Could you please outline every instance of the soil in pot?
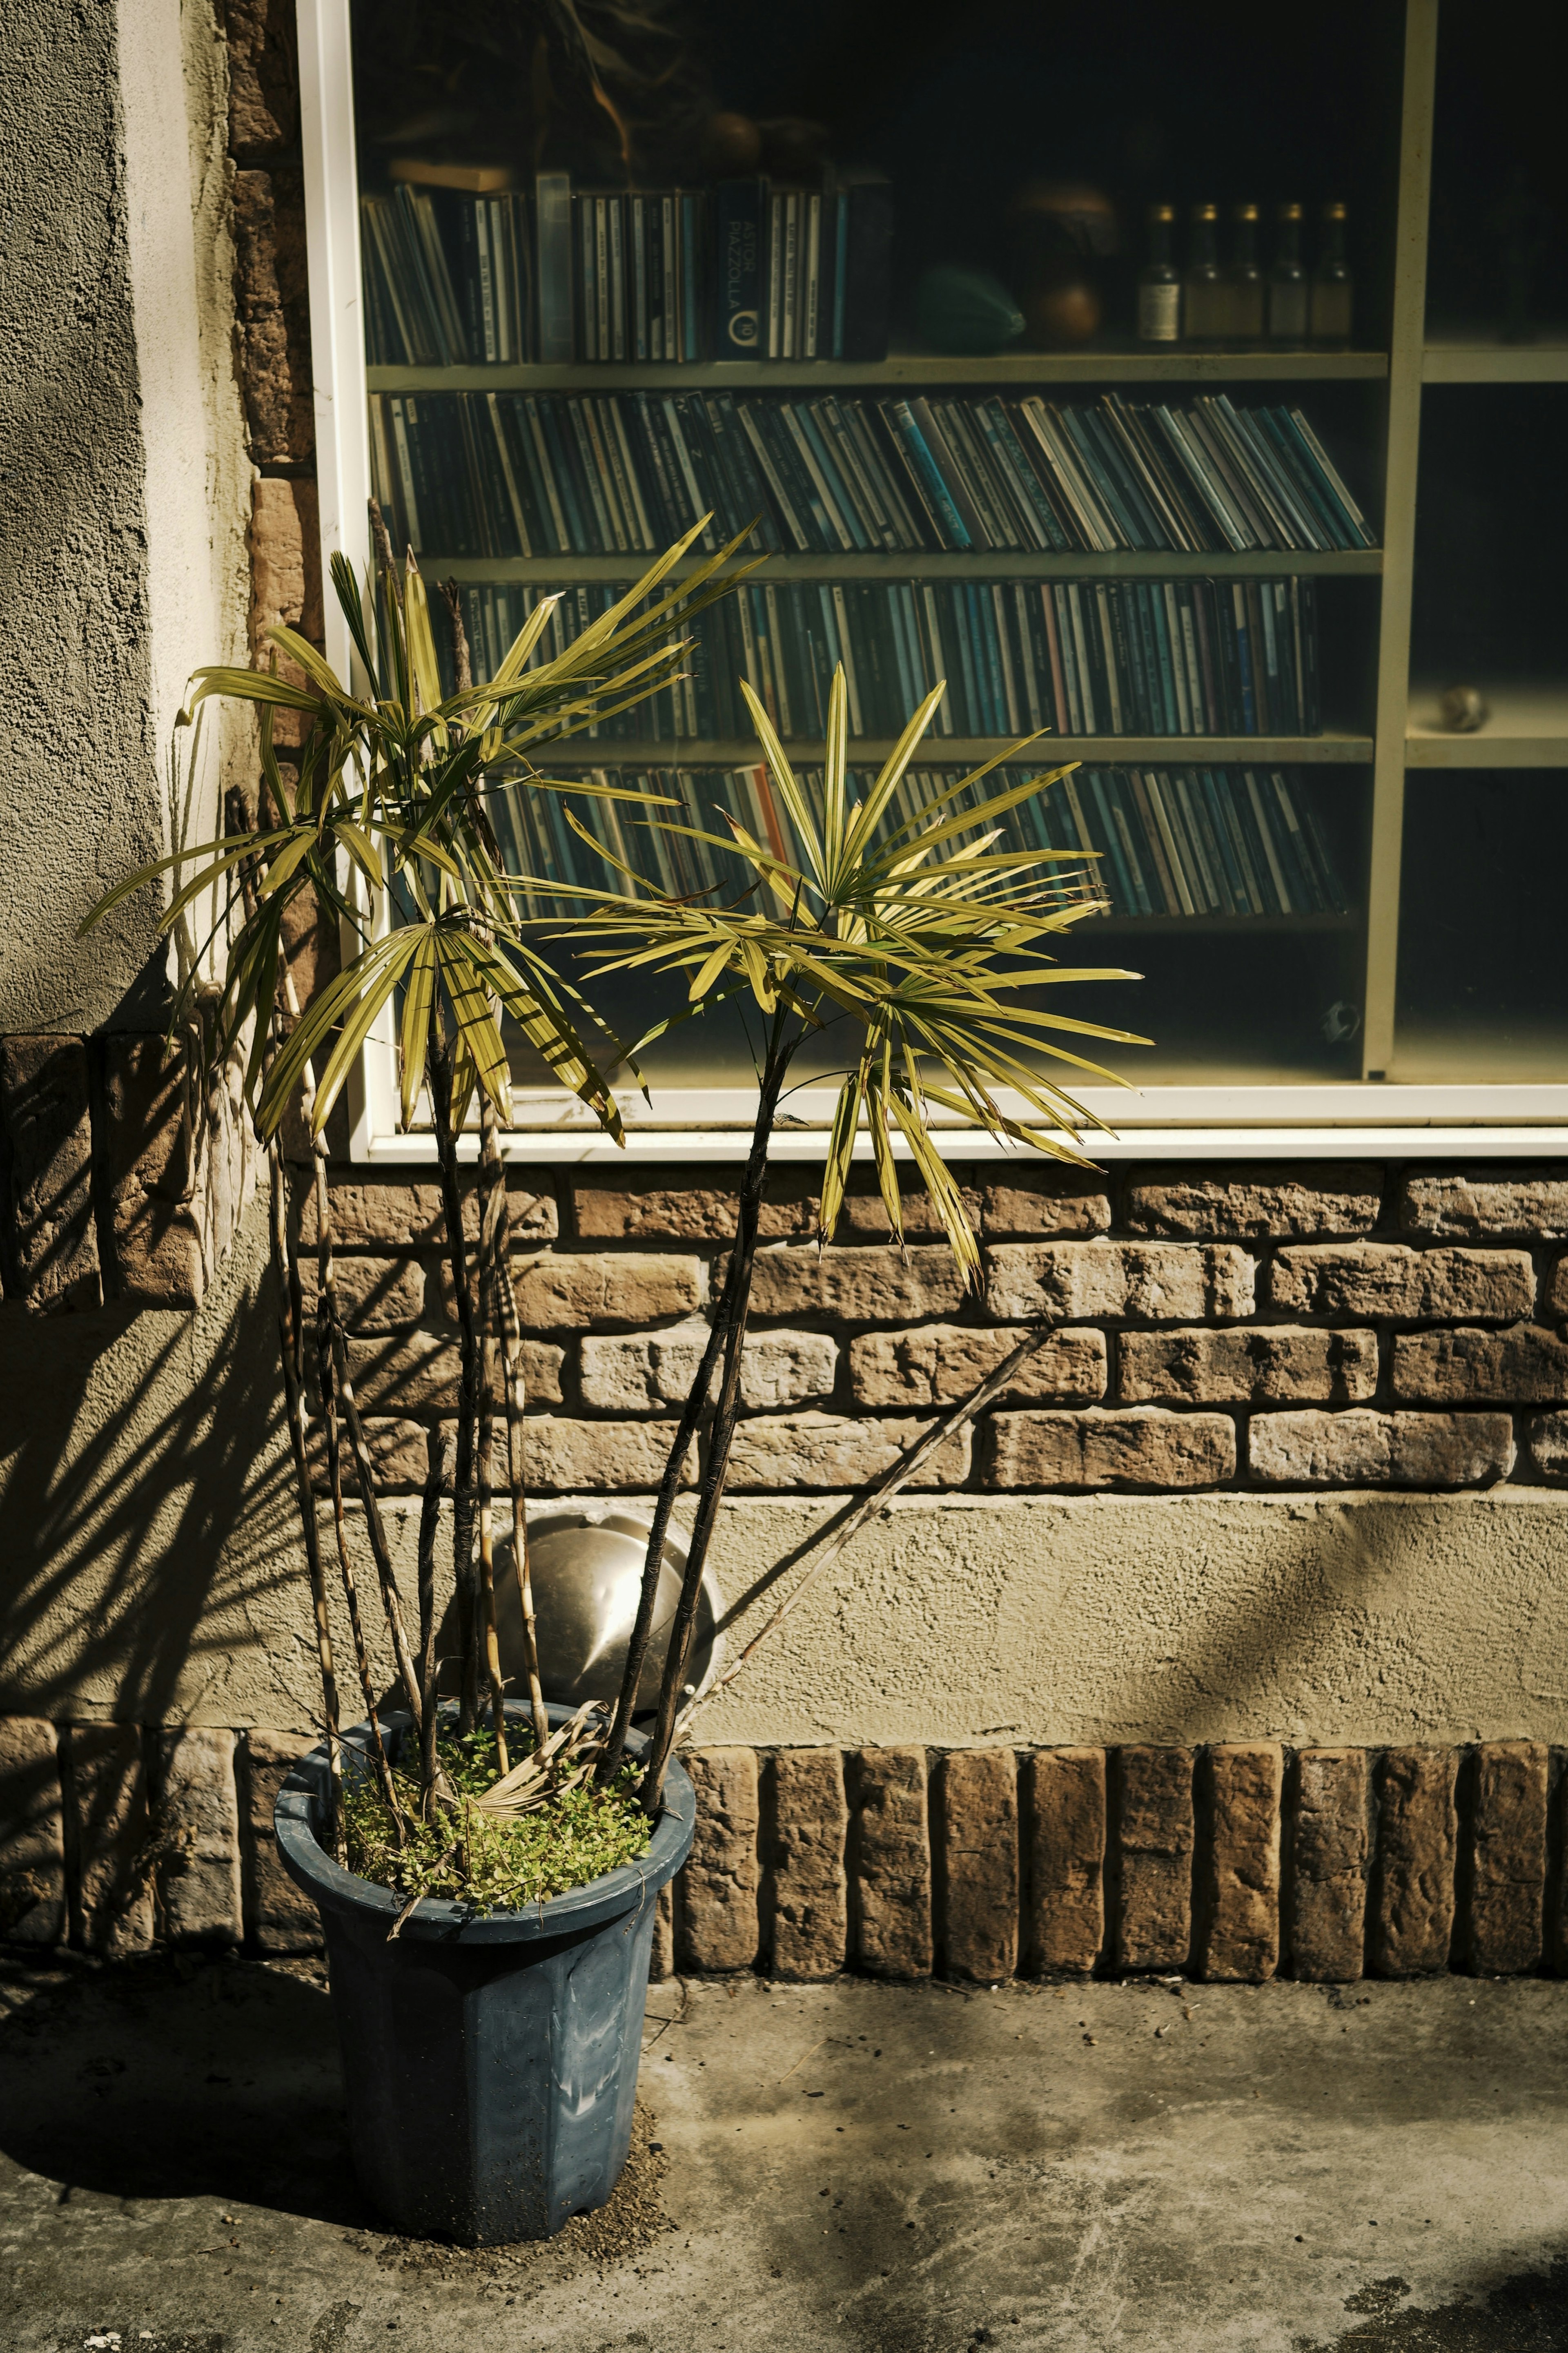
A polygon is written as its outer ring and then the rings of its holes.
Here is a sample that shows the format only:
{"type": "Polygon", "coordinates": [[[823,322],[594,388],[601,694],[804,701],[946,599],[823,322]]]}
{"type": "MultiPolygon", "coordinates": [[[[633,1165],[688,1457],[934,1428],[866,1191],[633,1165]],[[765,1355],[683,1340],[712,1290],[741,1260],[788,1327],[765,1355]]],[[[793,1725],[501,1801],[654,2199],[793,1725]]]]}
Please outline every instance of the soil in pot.
{"type": "MultiPolygon", "coordinates": [[[[348,1868],[358,1877],[405,1897],[437,1897],[469,1905],[478,1914],[521,1910],[581,1887],[646,1852],[653,1826],[634,1796],[639,1767],[629,1759],[609,1786],[597,1787],[591,1776],[521,1816],[486,1813],[475,1801],[499,1779],[494,1731],[485,1728],[440,1739],[437,1755],[458,1804],[455,1811],[441,1807],[432,1820],[420,1821],[418,1781],[393,1766],[393,1779],[406,1819],[402,1844],[381,1788],[369,1772],[345,1774],[343,1811],[348,1868]]],[[[531,1735],[519,1739],[515,1724],[509,1745],[513,1767],[533,1751],[531,1735]]]]}

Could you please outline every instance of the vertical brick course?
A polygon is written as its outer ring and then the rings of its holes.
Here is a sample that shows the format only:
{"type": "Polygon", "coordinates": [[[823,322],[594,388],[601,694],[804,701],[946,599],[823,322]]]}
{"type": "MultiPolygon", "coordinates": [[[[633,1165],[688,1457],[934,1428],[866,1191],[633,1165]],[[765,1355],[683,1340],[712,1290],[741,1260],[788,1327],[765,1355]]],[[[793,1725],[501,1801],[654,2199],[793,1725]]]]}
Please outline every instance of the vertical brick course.
{"type": "Polygon", "coordinates": [[[657,1897],[650,1956],[650,1983],[663,1982],[675,1973],[674,1905],[674,1883],[668,1881],[657,1897]]]}
{"type": "Polygon", "coordinates": [[[1542,1957],[1547,1855],[1549,1751],[1543,1743],[1515,1741],[1480,1745],[1474,1757],[1465,1907],[1460,1940],[1469,1966],[1480,1974],[1515,1974],[1537,1968],[1542,1957]]]}
{"type": "Polygon", "coordinates": [[[4,1277],[6,1294],[37,1315],[94,1308],[101,1303],[102,1286],[91,1190],[91,1143],[87,1049],[79,1038],[13,1036],[0,1040],[0,1201],[5,1229],[4,1277]]]}
{"type": "Polygon", "coordinates": [[[52,1724],[34,1717],[0,1718],[0,1941],[49,1947],[65,1941],[67,1916],[64,1825],[56,1730],[52,1724]]]}
{"type": "Polygon", "coordinates": [[[318,1949],[323,1938],[316,1906],[288,1875],[279,1856],[273,1825],[273,1811],[281,1785],[300,1756],[312,1745],[308,1736],[258,1728],[247,1733],[241,1763],[242,1816],[244,1827],[244,1912],[247,1940],[258,1952],[273,1957],[318,1949]]]}
{"type": "Polygon", "coordinates": [[[1409,1977],[1438,1971],[1448,1965],[1455,1917],[1455,1873],[1458,1831],[1456,1799],[1457,1753],[1447,1748],[1403,1748],[1385,1752],[1377,1781],[1377,1841],[1370,1905],[1369,1961],[1375,1973],[1388,1977],[1409,1977]]]}
{"type": "Polygon", "coordinates": [[[1205,1832],[1199,1873],[1197,1961],[1200,1973],[1209,1979],[1260,1982],[1275,1975],[1279,1949],[1280,1823],[1283,1754],[1277,1743],[1214,1746],[1201,1761],[1200,1782],[1205,1801],[1205,1832]]]}
{"type": "Polygon", "coordinates": [[[1107,1823],[1105,1752],[1095,1747],[1038,1750],[1026,1760],[1019,1778],[1024,1864],[1023,1966],[1030,1974],[1087,1976],[1093,1971],[1105,1940],[1104,1882],[1107,1823]]]}
{"type": "Polygon", "coordinates": [[[174,1946],[237,1944],[243,1936],[239,1821],[235,1769],[236,1736],[224,1729],[187,1727],[160,1735],[157,1741],[156,1844],[160,1854],[157,1890],[161,1933],[174,1946]]]}
{"type": "Polygon", "coordinates": [[[932,1967],[931,1858],[924,1750],[913,1747],[861,1750],[855,1760],[850,1846],[851,1950],[855,1965],[873,1975],[901,1978],[929,1975],[932,1967]]]}
{"type": "Polygon", "coordinates": [[[1291,1975],[1300,1979],[1345,1983],[1360,1978],[1363,1969],[1368,1869],[1371,1851],[1369,1758],[1364,1748],[1321,1748],[1300,1751],[1294,1763],[1287,1860],[1287,1947],[1291,1975]]]}
{"type": "Polygon", "coordinates": [[[758,1885],[759,1779],[757,1753],[749,1747],[731,1746],[696,1751],[684,1759],[698,1796],[697,1831],[690,1856],[682,1873],[677,1927],[677,1954],[682,1967],[701,1970],[725,1971],[750,1968],[757,1960],[759,1946],[758,1885]]]}
{"type": "Polygon", "coordinates": [[[1011,1749],[951,1751],[942,1760],[937,1777],[937,1883],[940,1907],[942,1962],[947,1975],[992,1985],[1012,1978],[1017,1967],[1019,1912],[1019,1853],[1016,1760],[1011,1749]]]}
{"type": "Polygon", "coordinates": [[[155,1926],[147,1856],[150,1822],[141,1728],[108,1723],[69,1726],[66,1747],[68,1770],[67,1838],[75,1883],[72,1922],[73,1942],[106,1957],[119,1958],[151,1947],[155,1926]]]}
{"type": "Polygon", "coordinates": [[[1193,1751],[1177,1747],[1128,1746],[1116,1752],[1113,1788],[1113,1817],[1116,1862],[1112,1956],[1116,1968],[1131,1972],[1185,1969],[1192,1945],[1193,1856],[1194,1839],[1193,1751]]]}
{"type": "Polygon", "coordinates": [[[847,1883],[845,1862],[848,1819],[842,1752],[835,1748],[783,1751],[772,1760],[766,1777],[768,1849],[768,1925],[771,1929],[770,1974],[781,1978],[809,1979],[831,1977],[844,1967],[847,1946],[847,1883]]]}

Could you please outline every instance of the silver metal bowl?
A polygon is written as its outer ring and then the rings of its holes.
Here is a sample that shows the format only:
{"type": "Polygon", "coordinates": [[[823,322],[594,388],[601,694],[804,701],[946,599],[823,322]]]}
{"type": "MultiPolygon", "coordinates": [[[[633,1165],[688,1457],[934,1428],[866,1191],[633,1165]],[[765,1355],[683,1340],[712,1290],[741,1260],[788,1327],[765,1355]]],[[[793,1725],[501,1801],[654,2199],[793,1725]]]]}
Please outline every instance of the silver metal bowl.
{"type": "MultiPolygon", "coordinates": [[[[614,1700],[618,1694],[638,1601],[651,1515],[620,1508],[567,1507],[530,1518],[529,1550],[542,1683],[545,1698],[575,1706],[590,1699],[614,1700]]],[[[638,1712],[656,1708],[663,1666],[688,1554],[686,1535],[673,1525],[667,1535],[655,1620],[637,1698],[638,1712]]],[[[508,1546],[497,1558],[497,1619],[502,1671],[510,1695],[526,1694],[520,1604],[508,1546]]],[[[704,1570],[685,1689],[689,1697],[706,1688],[718,1666],[721,1642],[715,1631],[723,1606],[710,1572],[704,1570]]]]}

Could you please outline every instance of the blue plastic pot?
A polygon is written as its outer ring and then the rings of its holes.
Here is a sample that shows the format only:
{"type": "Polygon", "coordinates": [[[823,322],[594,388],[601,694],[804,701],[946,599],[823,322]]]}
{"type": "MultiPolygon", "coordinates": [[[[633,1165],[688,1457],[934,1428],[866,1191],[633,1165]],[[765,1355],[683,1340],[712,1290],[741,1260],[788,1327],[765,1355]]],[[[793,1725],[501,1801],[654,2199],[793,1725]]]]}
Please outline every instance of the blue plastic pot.
{"type": "MultiPolygon", "coordinates": [[[[609,2199],[629,2151],[657,1894],[685,1861],[692,1841],[696,1807],[690,1780],[672,1759],[650,1845],[639,1860],[527,1911],[476,1915],[454,1901],[422,1900],[392,1944],[386,1935],[405,1900],[342,1869],[318,1841],[326,1787],[326,1750],[318,1746],[285,1780],[274,1811],[279,1852],[291,1877],[313,1898],[322,1916],[357,2175],[366,2197],[401,2233],[481,2245],[544,2238],[609,2199]]],[[[408,1728],[407,1716],[391,1715],[382,1725],[391,1753],[408,1728]]],[[[345,1736],[363,1743],[367,1724],[345,1736]]],[[[571,1711],[552,1705],[553,1723],[571,1711]]]]}

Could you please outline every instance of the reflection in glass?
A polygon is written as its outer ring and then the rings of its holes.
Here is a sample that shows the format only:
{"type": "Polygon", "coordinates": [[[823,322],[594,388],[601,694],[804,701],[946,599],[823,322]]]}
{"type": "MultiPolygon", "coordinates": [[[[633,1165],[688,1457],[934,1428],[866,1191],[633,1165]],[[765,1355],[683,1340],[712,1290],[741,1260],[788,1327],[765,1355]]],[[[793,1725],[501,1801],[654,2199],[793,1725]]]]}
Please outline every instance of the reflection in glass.
{"type": "Polygon", "coordinates": [[[1412,772],[1406,782],[1394,1079],[1411,1083],[1562,1082],[1568,1070],[1568,964],[1563,944],[1563,875],[1568,864],[1568,772],[1515,771],[1412,772]]]}

